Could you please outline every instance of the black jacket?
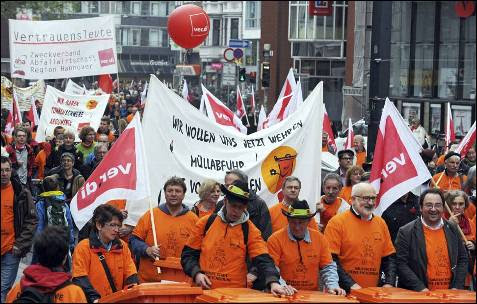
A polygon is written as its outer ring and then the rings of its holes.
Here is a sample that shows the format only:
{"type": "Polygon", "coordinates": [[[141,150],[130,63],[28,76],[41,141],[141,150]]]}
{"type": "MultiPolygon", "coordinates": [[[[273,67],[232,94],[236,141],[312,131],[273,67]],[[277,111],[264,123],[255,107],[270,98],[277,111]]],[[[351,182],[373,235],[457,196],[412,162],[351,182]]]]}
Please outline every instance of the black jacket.
{"type": "MultiPolygon", "coordinates": [[[[398,280],[398,287],[419,291],[428,287],[427,274],[427,261],[426,246],[422,223],[420,217],[399,229],[395,244],[397,258],[398,280]]],[[[467,269],[468,259],[466,249],[456,227],[444,219],[444,224],[443,228],[445,233],[452,273],[452,279],[449,288],[464,289],[465,277],[467,273],[467,269]]]]}
{"type": "Polygon", "coordinates": [[[30,192],[26,187],[22,185],[17,175],[12,174],[11,181],[14,193],[14,201],[13,205],[14,219],[14,227],[15,237],[14,246],[18,248],[21,253],[21,257],[25,256],[30,250],[38,222],[35,205],[30,192]]]}
{"type": "MultiPolygon", "coordinates": [[[[247,210],[249,214],[249,218],[256,227],[261,231],[262,237],[266,242],[271,235],[272,231],[271,218],[269,212],[268,207],[264,200],[259,197],[254,191],[250,191],[250,200],[247,207],[247,210]]],[[[218,213],[218,211],[222,208],[224,204],[223,199],[216,204],[216,207],[214,213],[218,213]]]]}
{"type": "Polygon", "coordinates": [[[420,216],[418,197],[417,197],[410,192],[405,203],[399,199],[390,205],[385,211],[382,215],[383,220],[385,221],[388,227],[393,245],[395,242],[396,238],[399,228],[414,220],[420,216]]]}

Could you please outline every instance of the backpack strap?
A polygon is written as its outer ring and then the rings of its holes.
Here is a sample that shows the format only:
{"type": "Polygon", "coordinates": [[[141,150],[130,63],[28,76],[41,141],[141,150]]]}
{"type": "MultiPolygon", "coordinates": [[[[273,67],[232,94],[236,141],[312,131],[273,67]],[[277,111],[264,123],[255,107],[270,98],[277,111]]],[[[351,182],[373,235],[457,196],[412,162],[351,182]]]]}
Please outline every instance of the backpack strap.
{"type": "Polygon", "coordinates": [[[217,213],[212,213],[207,220],[204,230],[203,236],[205,236],[208,230],[212,224],[215,220],[216,216],[217,218],[217,213]]]}
{"type": "Polygon", "coordinates": [[[198,216],[199,216],[199,210],[196,204],[194,204],[191,210],[192,212],[198,216]]]}
{"type": "Polygon", "coordinates": [[[107,265],[104,255],[100,252],[97,252],[99,259],[103,267],[107,277],[108,281],[113,292],[113,293],[117,291],[116,287],[108,266],[107,265]]]}

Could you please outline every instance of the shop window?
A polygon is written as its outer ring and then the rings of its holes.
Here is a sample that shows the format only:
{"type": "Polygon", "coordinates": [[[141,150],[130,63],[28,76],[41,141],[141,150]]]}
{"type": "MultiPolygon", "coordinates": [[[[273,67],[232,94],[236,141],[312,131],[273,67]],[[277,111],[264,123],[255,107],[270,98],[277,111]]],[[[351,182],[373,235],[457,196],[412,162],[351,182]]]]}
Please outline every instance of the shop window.
{"type": "Polygon", "coordinates": [[[465,136],[468,132],[471,126],[472,120],[472,107],[470,106],[457,105],[453,105],[451,106],[452,110],[452,114],[454,123],[455,132],[456,136],[465,136]]]}
{"type": "Polygon", "coordinates": [[[430,132],[433,134],[440,134],[441,130],[441,111],[442,105],[440,104],[430,104],[430,125],[429,123],[430,128],[430,132]]]}
{"type": "Polygon", "coordinates": [[[459,27],[460,21],[453,8],[454,3],[450,2],[441,2],[441,21],[439,45],[439,60],[438,83],[438,97],[455,99],[457,91],[458,61],[459,55],[459,27]]]}
{"type": "Polygon", "coordinates": [[[402,110],[404,121],[409,122],[414,118],[420,119],[421,111],[421,104],[419,103],[415,103],[403,102],[402,106],[402,110]]]}
{"type": "Polygon", "coordinates": [[[463,99],[471,99],[475,100],[476,84],[476,28],[476,16],[474,15],[463,20],[464,26],[464,38],[463,36],[464,44],[463,73],[462,78],[463,76],[462,86],[463,84],[463,99]]]}

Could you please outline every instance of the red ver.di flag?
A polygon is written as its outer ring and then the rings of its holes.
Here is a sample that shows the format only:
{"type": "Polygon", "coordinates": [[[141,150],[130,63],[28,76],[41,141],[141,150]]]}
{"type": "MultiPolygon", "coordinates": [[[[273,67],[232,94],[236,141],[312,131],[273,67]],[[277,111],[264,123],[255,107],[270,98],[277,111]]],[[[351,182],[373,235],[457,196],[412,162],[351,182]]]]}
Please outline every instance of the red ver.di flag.
{"type": "Polygon", "coordinates": [[[374,187],[378,194],[375,213],[380,215],[396,200],[408,192],[431,178],[431,176],[419,153],[421,148],[418,143],[414,140],[411,132],[406,123],[392,102],[387,98],[382,114],[378,131],[373,163],[370,178],[370,182],[374,187]]]}
{"type": "Polygon", "coordinates": [[[129,199],[139,200],[144,199],[150,196],[150,191],[145,158],[143,135],[139,115],[135,115],[135,117],[124,131],[103,160],[73,198],[70,205],[71,210],[76,226],[80,229],[91,219],[94,209],[98,206],[111,200],[122,199],[131,200],[129,199]]]}

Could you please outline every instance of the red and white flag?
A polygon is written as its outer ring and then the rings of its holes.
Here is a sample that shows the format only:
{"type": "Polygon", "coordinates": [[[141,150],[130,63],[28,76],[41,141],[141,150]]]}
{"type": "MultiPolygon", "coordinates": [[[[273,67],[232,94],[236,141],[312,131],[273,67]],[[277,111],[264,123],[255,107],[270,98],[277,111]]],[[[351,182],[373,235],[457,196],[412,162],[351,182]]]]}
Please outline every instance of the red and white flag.
{"type": "Polygon", "coordinates": [[[447,109],[446,128],[445,134],[446,152],[447,152],[450,143],[456,140],[454,124],[451,110],[450,103],[447,103],[447,109]]]}
{"type": "Polygon", "coordinates": [[[133,119],[89,178],[78,191],[71,201],[70,206],[71,212],[76,225],[80,230],[91,218],[96,207],[111,200],[123,199],[128,200],[140,200],[150,197],[150,189],[144,147],[144,141],[140,119],[140,115],[135,115],[133,119]]]}
{"type": "Polygon", "coordinates": [[[189,92],[187,84],[185,77],[183,80],[182,95],[182,96],[186,101],[190,102],[189,97],[189,92]]]}
{"type": "Polygon", "coordinates": [[[8,111],[8,114],[5,126],[5,133],[9,135],[10,136],[12,135],[15,125],[13,118],[12,111],[8,111]]]}
{"type": "Polygon", "coordinates": [[[335,152],[337,148],[332,129],[330,120],[326,110],[325,104],[323,102],[323,111],[324,115],[323,120],[323,131],[327,133],[328,135],[328,145],[330,145],[334,148],[335,152]]]}
{"type": "Polygon", "coordinates": [[[266,113],[264,108],[262,104],[259,114],[259,116],[257,124],[257,131],[264,129],[267,127],[266,124],[266,113]]]}
{"type": "Polygon", "coordinates": [[[475,120],[473,124],[466,135],[462,140],[458,147],[457,147],[455,151],[456,153],[460,153],[461,157],[465,157],[469,149],[473,147],[476,141],[476,123],[475,120]]]}
{"type": "Polygon", "coordinates": [[[112,78],[110,74],[101,74],[103,75],[99,75],[98,81],[98,85],[101,90],[105,93],[107,94],[111,94],[113,89],[113,83],[112,78]]]}
{"type": "Polygon", "coordinates": [[[27,113],[26,116],[30,122],[31,126],[32,131],[34,127],[39,125],[39,118],[35,102],[35,98],[33,95],[31,98],[31,105],[30,109],[27,113]]]}
{"type": "Polygon", "coordinates": [[[211,93],[202,85],[202,91],[205,96],[204,101],[205,105],[208,115],[209,119],[221,125],[225,126],[232,127],[242,133],[247,135],[247,128],[243,125],[241,120],[233,112],[211,93]]]}
{"type": "Polygon", "coordinates": [[[354,132],[352,123],[351,118],[349,118],[348,129],[348,134],[347,139],[345,145],[345,149],[352,149],[353,145],[354,137],[354,132]]]}
{"type": "Polygon", "coordinates": [[[387,97],[383,110],[378,131],[373,163],[370,176],[370,182],[374,187],[378,194],[375,213],[380,215],[395,201],[406,193],[430,179],[431,176],[419,153],[421,147],[413,138],[412,132],[392,102],[387,97]]]}
{"type": "Polygon", "coordinates": [[[237,86],[236,105],[236,110],[235,114],[241,119],[245,116],[247,121],[247,127],[251,126],[250,125],[246,111],[245,105],[240,91],[239,86],[237,86]]]}
{"type": "Polygon", "coordinates": [[[275,124],[280,122],[286,118],[285,112],[293,96],[297,87],[292,68],[291,67],[288,74],[283,87],[277,101],[268,116],[266,126],[269,127],[275,124]]]}
{"type": "Polygon", "coordinates": [[[301,80],[299,80],[297,84],[293,93],[292,94],[293,96],[291,100],[285,110],[285,113],[284,118],[288,117],[290,115],[295,112],[298,108],[302,106],[303,102],[303,97],[301,85],[301,80]]]}

